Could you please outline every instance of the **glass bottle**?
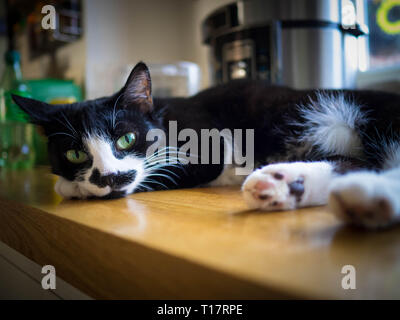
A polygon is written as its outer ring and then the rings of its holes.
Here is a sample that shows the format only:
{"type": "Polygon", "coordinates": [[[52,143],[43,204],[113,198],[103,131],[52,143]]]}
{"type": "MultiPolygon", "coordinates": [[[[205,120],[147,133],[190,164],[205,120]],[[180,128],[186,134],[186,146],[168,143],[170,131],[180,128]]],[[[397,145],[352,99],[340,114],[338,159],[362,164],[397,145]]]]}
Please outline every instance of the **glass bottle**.
{"type": "Polygon", "coordinates": [[[10,169],[31,168],[34,163],[33,137],[34,133],[33,126],[27,122],[27,118],[25,114],[12,99],[11,94],[30,97],[28,85],[23,80],[20,65],[20,56],[18,52],[13,50],[8,50],[5,55],[5,61],[6,65],[0,83],[0,168],[10,169]]]}

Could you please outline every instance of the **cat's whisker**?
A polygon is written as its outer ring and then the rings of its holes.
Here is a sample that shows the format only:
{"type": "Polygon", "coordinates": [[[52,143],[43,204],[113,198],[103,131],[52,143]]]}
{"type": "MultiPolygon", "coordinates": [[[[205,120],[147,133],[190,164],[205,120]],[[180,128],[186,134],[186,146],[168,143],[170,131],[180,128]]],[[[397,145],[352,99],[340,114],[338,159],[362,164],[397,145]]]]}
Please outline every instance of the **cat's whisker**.
{"type": "Polygon", "coordinates": [[[64,112],[61,111],[60,114],[62,115],[66,122],[67,127],[71,130],[74,136],[78,137],[79,135],[78,133],[72,125],[68,119],[65,115],[64,112]]]}
{"type": "Polygon", "coordinates": [[[157,150],[155,153],[156,154],[158,152],[162,152],[168,150],[179,150],[180,148],[172,146],[166,146],[162,148],[157,150]]]}
{"type": "Polygon", "coordinates": [[[181,163],[175,162],[176,163],[168,162],[155,162],[157,163],[148,164],[144,166],[145,170],[152,171],[154,171],[159,169],[168,170],[164,168],[166,167],[172,167],[179,168],[183,168],[183,166],[181,163]]]}
{"type": "MultiPolygon", "coordinates": [[[[158,157],[172,153],[171,151],[170,153],[170,149],[164,148],[162,149],[161,149],[145,159],[151,159],[155,157],[158,157]]],[[[188,154],[184,152],[178,152],[175,150],[173,150],[174,155],[175,154],[179,154],[186,155],[188,154]]],[[[191,156],[195,156],[197,155],[191,154],[188,155],[191,156]]]]}
{"type": "Polygon", "coordinates": [[[162,155],[160,156],[150,158],[146,158],[145,160],[148,164],[149,163],[156,161],[165,161],[170,160],[168,161],[175,160],[180,160],[178,159],[180,158],[176,157],[162,155]]]}
{"type": "Polygon", "coordinates": [[[157,169],[153,171],[163,171],[169,173],[173,175],[177,178],[179,178],[179,175],[172,171],[164,168],[163,167],[159,167],[161,168],[157,168],[157,169]]]}
{"type": "Polygon", "coordinates": [[[154,168],[170,166],[175,167],[180,167],[184,166],[180,163],[174,162],[176,163],[168,162],[160,162],[158,163],[157,163],[145,166],[145,168],[154,168]]]}
{"type": "Polygon", "coordinates": [[[155,157],[149,158],[145,158],[145,161],[148,163],[152,163],[158,161],[166,161],[179,160],[183,158],[172,156],[168,155],[163,155],[155,157]]]}
{"type": "Polygon", "coordinates": [[[153,188],[150,187],[143,184],[143,182],[142,182],[138,184],[137,188],[145,188],[145,191],[153,191],[153,188]]]}
{"type": "MultiPolygon", "coordinates": [[[[114,130],[116,126],[117,128],[120,122],[121,123],[124,121],[119,120],[115,122],[114,128],[114,130]]],[[[124,110],[118,110],[115,115],[115,118],[118,118],[119,113],[122,112],[123,114],[124,110]]]]}
{"type": "Polygon", "coordinates": [[[148,174],[147,177],[163,177],[169,180],[176,185],[177,185],[177,183],[174,179],[169,176],[165,174],[155,173],[151,173],[153,174],[148,174]]]}
{"type": "Polygon", "coordinates": [[[70,137],[74,139],[75,141],[76,139],[76,137],[75,137],[70,134],[63,132],[59,132],[51,134],[47,137],[50,138],[53,136],[58,135],[65,135],[70,137]]]}
{"type": "Polygon", "coordinates": [[[192,154],[189,154],[189,155],[183,152],[180,152],[177,157],[175,156],[170,155],[170,153],[169,152],[158,155],[153,155],[145,159],[146,162],[149,163],[162,160],[165,161],[177,160],[180,162],[183,160],[188,160],[188,158],[197,158],[196,155],[192,154]],[[181,157],[184,155],[186,157],[181,157]]]}
{"type": "Polygon", "coordinates": [[[113,112],[112,123],[113,129],[115,129],[115,125],[116,113],[115,115],[116,106],[119,100],[122,95],[121,93],[117,98],[114,104],[113,108],[113,112]]]}
{"type": "Polygon", "coordinates": [[[151,164],[164,163],[179,163],[180,158],[167,158],[161,157],[163,158],[157,158],[153,159],[150,161],[146,161],[147,164],[151,164]]]}
{"type": "Polygon", "coordinates": [[[162,186],[166,189],[168,189],[168,187],[164,184],[158,181],[152,179],[148,180],[146,179],[142,181],[145,182],[158,184],[162,186]]]}
{"type": "Polygon", "coordinates": [[[168,164],[152,165],[154,166],[145,167],[145,170],[150,170],[148,171],[153,172],[159,170],[161,170],[170,171],[164,167],[173,167],[179,169],[181,169],[187,176],[187,172],[185,168],[182,164],[174,164],[166,163],[168,164]]]}

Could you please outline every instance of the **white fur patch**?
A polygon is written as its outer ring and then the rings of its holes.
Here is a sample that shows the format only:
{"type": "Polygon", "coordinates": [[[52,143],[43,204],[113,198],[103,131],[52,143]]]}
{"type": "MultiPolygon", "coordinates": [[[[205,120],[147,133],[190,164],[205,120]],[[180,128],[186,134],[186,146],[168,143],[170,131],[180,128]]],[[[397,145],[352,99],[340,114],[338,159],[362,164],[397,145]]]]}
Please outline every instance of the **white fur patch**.
{"type": "Polygon", "coordinates": [[[324,154],[329,154],[357,157],[362,155],[362,146],[360,138],[356,130],[357,125],[365,123],[367,119],[358,106],[353,102],[345,98],[343,94],[332,95],[334,94],[317,93],[317,100],[310,100],[309,104],[301,107],[301,114],[305,120],[305,123],[300,125],[304,126],[304,132],[302,140],[308,145],[316,146],[318,150],[324,154]]]}
{"type": "Polygon", "coordinates": [[[75,198],[79,198],[81,199],[86,198],[90,194],[85,189],[81,189],[76,181],[70,181],[62,177],[59,177],[55,185],[55,192],[64,198],[68,199],[75,198]]]}
{"type": "Polygon", "coordinates": [[[388,143],[385,147],[385,155],[384,168],[387,169],[395,168],[400,166],[400,144],[398,141],[394,141],[390,143],[388,143]]]}

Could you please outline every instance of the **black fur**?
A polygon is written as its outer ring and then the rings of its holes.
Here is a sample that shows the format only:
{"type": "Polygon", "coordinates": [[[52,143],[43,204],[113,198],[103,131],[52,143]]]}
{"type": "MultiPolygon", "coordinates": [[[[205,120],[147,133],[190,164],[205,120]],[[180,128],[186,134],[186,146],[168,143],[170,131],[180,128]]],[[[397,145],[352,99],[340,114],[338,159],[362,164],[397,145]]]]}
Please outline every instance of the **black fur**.
{"type": "Polygon", "coordinates": [[[134,181],[136,174],[136,170],[131,170],[127,172],[121,173],[112,174],[104,175],[102,176],[100,172],[97,168],[95,168],[89,179],[90,182],[102,188],[106,187],[104,186],[109,186],[115,188],[120,188],[134,181]]]}

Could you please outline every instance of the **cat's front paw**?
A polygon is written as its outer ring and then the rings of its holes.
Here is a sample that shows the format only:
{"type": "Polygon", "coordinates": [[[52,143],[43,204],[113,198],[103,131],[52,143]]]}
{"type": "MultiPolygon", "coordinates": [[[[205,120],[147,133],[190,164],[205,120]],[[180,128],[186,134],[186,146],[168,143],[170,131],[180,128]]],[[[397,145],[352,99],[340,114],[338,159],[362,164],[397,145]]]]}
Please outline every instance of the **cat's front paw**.
{"type": "Polygon", "coordinates": [[[242,187],[243,195],[245,200],[250,208],[266,210],[270,211],[277,210],[286,210],[295,209],[301,200],[305,190],[305,184],[304,186],[305,176],[303,170],[301,170],[301,166],[295,163],[288,163],[286,164],[277,164],[269,165],[257,170],[247,177],[242,187]]]}
{"type": "Polygon", "coordinates": [[[242,187],[244,198],[250,208],[273,211],[274,210],[289,210],[307,206],[312,206],[326,204],[328,197],[328,185],[334,175],[332,163],[326,162],[294,162],[292,163],[280,163],[269,165],[257,170],[247,177],[242,187]]]}
{"type": "Polygon", "coordinates": [[[83,190],[79,186],[76,182],[70,181],[62,177],[59,177],[55,185],[55,190],[57,194],[64,198],[69,199],[75,198],[80,199],[85,199],[89,197],[90,195],[87,191],[83,190]]]}
{"type": "Polygon", "coordinates": [[[331,183],[330,190],[329,205],[332,211],[341,219],[350,224],[361,227],[372,229],[390,226],[400,219],[398,194],[399,188],[399,182],[382,175],[371,172],[360,172],[351,174],[337,178],[331,183]]]}

